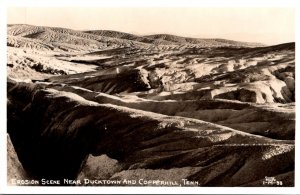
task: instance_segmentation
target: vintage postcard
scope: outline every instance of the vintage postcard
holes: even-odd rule
[[[97,193],[107,193],[107,187],[124,192],[137,189],[144,192],[211,193],[215,187],[228,187],[219,193],[227,193],[233,187],[240,187],[244,193],[290,193],[297,188],[295,166],[296,153],[295,82],[296,9],[292,6],[202,6],[185,6],[181,3],[176,6],[144,6],[90,5],[86,2],[85,6],[57,6],[27,5],[6,7],[5,39],[6,73],[6,128],[3,135],[6,139],[6,160],[6,189],[18,189],[22,194],[37,190],[64,193],[81,193],[86,189],[93,190]]]

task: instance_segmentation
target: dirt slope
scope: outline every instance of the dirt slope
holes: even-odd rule
[[[61,185],[99,185],[202,186],[294,186],[295,132],[295,42],[271,46],[220,39],[198,39],[164,34],[145,36],[139,36],[127,33],[103,30],[91,31],[78,31],[70,29],[27,25],[8,25],[7,40],[7,118],[9,139],[8,144],[8,168],[9,178],[57,179],[61,181]],[[266,177],[274,177],[278,181],[271,185],[266,183]],[[74,179],[80,181],[72,184],[63,183],[64,179]],[[121,181],[121,183],[96,183],[100,180]],[[126,183],[127,179],[136,183]]]

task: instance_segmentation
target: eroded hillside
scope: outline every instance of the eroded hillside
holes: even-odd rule
[[[43,178],[60,180],[69,179],[82,181],[78,185],[103,185],[92,183],[84,183],[85,179],[96,180],[153,180],[168,181],[167,185],[185,185],[185,180],[197,182],[197,186],[265,186],[265,177],[274,177],[285,186],[294,186],[295,124],[295,43],[288,43],[274,46],[270,46],[219,39],[198,39],[164,35],[137,36],[131,34],[112,31],[76,31],[68,29],[19,25],[9,25],[8,30],[8,83],[8,132],[19,159],[28,177],[39,179]]]

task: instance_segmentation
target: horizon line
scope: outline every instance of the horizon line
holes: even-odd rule
[[[84,32],[87,31],[112,31],[122,33],[130,34],[135,36],[142,37],[158,35],[165,35],[176,36],[182,38],[198,39],[207,40],[223,40],[239,42],[256,44],[260,44],[263,46],[268,46],[279,45],[287,43],[295,43],[295,41],[291,41],[272,44],[270,43],[261,42],[249,41],[238,40],[230,39],[222,37],[214,37],[207,38],[191,36],[174,34],[169,33],[165,32],[166,33],[159,32],[161,33],[142,34],[135,32],[127,32],[114,29],[97,29],[93,28],[89,29],[77,29],[66,27],[58,26],[40,25],[25,23],[7,23],[7,26],[12,25],[19,25],[38,26],[48,28],[61,28],[78,31]]]

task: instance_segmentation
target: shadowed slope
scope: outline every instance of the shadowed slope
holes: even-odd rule
[[[75,178],[79,171],[81,166],[88,154],[96,156],[103,154],[115,159],[120,163],[122,172],[113,174],[112,178],[123,178],[132,179],[135,175],[146,171],[150,173],[156,170],[160,175],[166,170],[176,174],[176,168],[195,167],[185,178],[198,181],[201,185],[210,186],[232,186],[243,185],[260,179],[267,175],[278,175],[294,170],[293,156],[294,152],[294,142],[275,140],[245,133],[221,126],[199,120],[177,117],[173,117],[121,107],[110,104],[101,104],[87,100],[73,93],[58,91],[51,88],[44,90],[37,86],[29,84],[16,85],[11,83],[8,90],[10,103],[8,107],[9,117],[8,129],[11,136],[16,146],[16,150],[25,169],[39,177],[63,179],[61,178]]]

